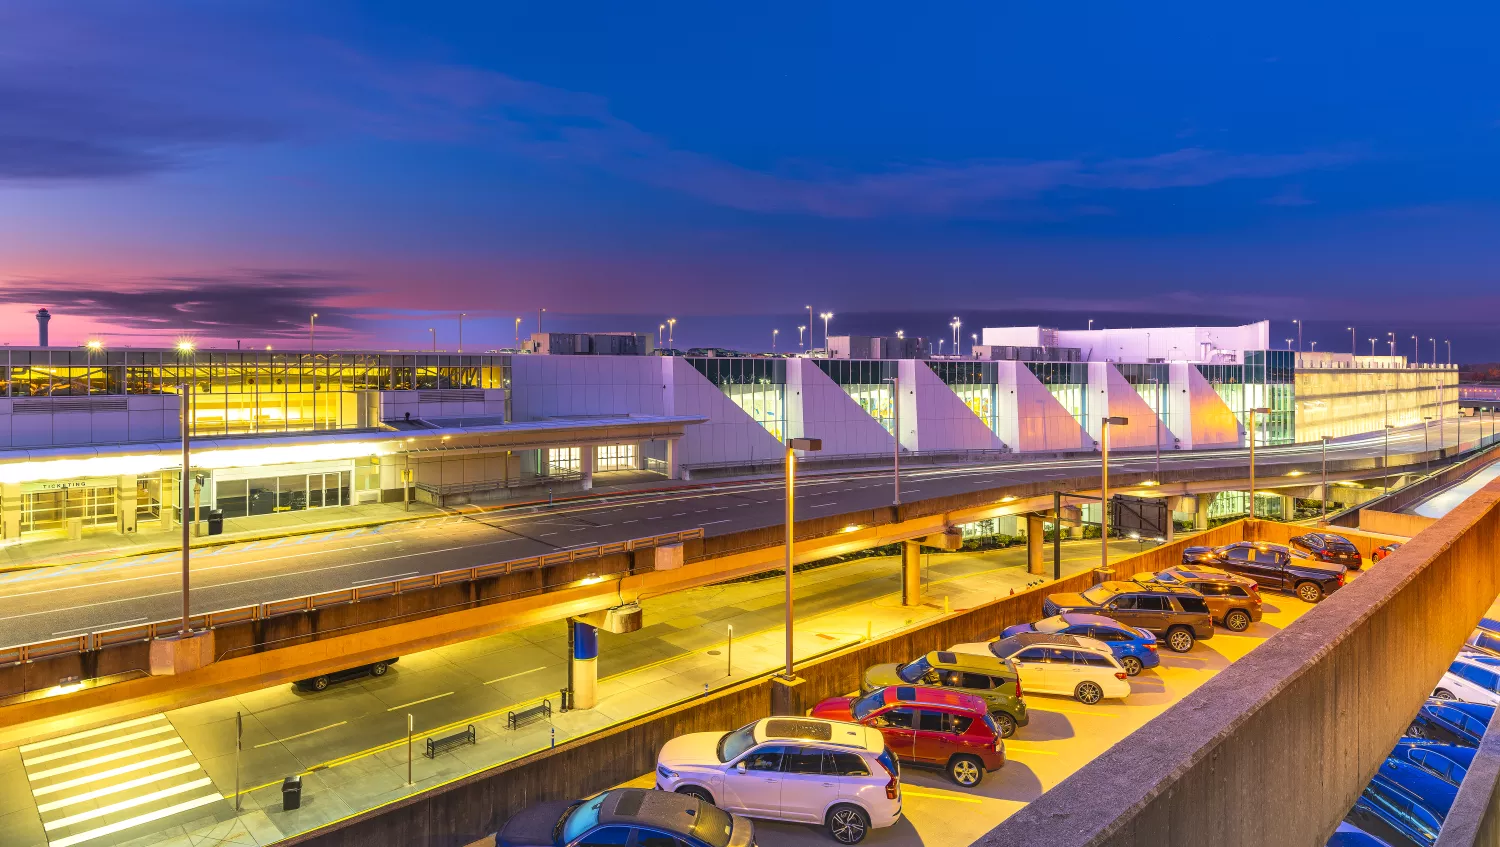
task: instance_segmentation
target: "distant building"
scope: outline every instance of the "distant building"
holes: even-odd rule
[[[553,355],[617,355],[621,356],[650,355],[654,347],[652,334],[643,333],[617,332],[593,333],[569,333],[547,332],[533,334],[526,348],[529,352]]]
[[[828,337],[828,358],[865,360],[876,359],[925,359],[930,357],[925,339],[894,336],[867,336],[846,335]]]

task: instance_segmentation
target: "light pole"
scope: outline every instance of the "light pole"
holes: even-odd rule
[[[1108,547],[1108,526],[1109,508],[1108,473],[1109,429],[1110,425],[1128,425],[1128,418],[1123,416],[1107,416],[1102,418],[1101,429],[1101,492],[1100,503],[1101,549],[1100,582],[1104,581],[1109,572]],[[1062,531],[1059,525],[1058,532]]]
[[[1090,332],[1092,329],[1092,324],[1094,321],[1094,319],[1088,319],[1088,326],[1087,328]]]
[[[1351,355],[1357,355],[1357,345],[1355,333],[1355,327],[1351,326],[1346,328],[1351,332]]]
[[[310,333],[310,343],[309,352],[315,352],[315,330],[316,320],[319,316],[317,312],[310,315],[310,325],[309,329]]]
[[[190,632],[190,559],[191,489],[190,428],[192,409],[192,394],[191,377],[182,380],[178,386],[180,401],[181,424],[182,466],[180,481],[181,524],[182,614],[180,637],[184,639]],[[190,368],[194,346],[190,341],[178,342],[177,349],[180,356],[180,362],[185,361]]]
[[[942,357],[942,349],[943,345],[946,341],[946,339],[938,339],[938,357]]]
[[[667,322],[668,326],[669,342],[669,347],[675,349],[675,324],[678,320],[675,318],[669,318]]]
[[[520,349],[519,331],[522,321],[522,317],[517,317],[514,322],[515,328],[515,345],[516,349]]]
[[[1313,341],[1309,343],[1311,352],[1314,353],[1316,352],[1316,347],[1317,341]]]
[[[1434,366],[1437,364],[1436,351],[1436,338],[1428,338],[1432,346],[1432,363]]]
[[[1430,439],[1429,437],[1430,423],[1433,419],[1431,416],[1423,416],[1424,425],[1424,454],[1430,451]],[[1430,456],[1427,462],[1424,462],[1424,466],[1430,466]]]
[[[1293,339],[1288,337],[1286,340],[1288,352],[1292,349],[1292,345]]]
[[[799,350],[805,350],[804,336],[804,332],[806,329],[806,325],[800,325],[797,327],[799,334]]]
[[[93,354],[102,351],[102,342],[96,340],[92,340],[86,343],[88,369],[87,370],[86,395],[91,395],[93,378],[92,365]],[[108,390],[107,379],[106,380],[106,391]]]
[[[1297,325],[1297,351],[1301,353],[1302,347],[1302,331],[1303,327],[1300,319],[1294,319],[1293,323]]]
[[[1272,409],[1264,407],[1250,409],[1248,418],[1249,430],[1249,518],[1255,520],[1255,451],[1256,435],[1255,418],[1257,414],[1266,415],[1270,413]]]
[[[1155,418],[1155,466],[1154,481],[1157,485],[1161,485],[1161,456],[1160,452],[1161,442],[1161,431],[1162,397],[1161,385],[1158,379],[1154,376],[1149,379],[1149,384],[1155,386],[1155,409],[1153,409]]]
[[[1396,354],[1396,340],[1394,332],[1388,332],[1388,341],[1390,348],[1390,355],[1394,357]]]
[[[1450,366],[1452,365],[1451,350],[1451,340],[1445,339],[1444,342],[1447,350],[1446,357],[1446,364]]]
[[[819,314],[825,324],[825,335],[824,340],[825,358],[827,354],[829,343],[829,323],[832,317],[834,316],[832,312],[824,312]]]
[[[1326,520],[1328,499],[1327,492],[1327,448],[1329,440],[1329,436],[1321,436],[1322,450],[1322,481],[1320,491],[1322,501],[1321,514],[1323,519]]]
[[[435,333],[435,328],[428,328],[431,335],[431,348],[434,353],[437,351]]]
[[[813,312],[812,305],[807,305],[804,307],[808,313],[808,327],[814,327]],[[813,347],[813,342],[809,334],[809,347]]]
[[[796,450],[815,452],[821,450],[821,439],[807,438],[791,438],[786,441],[785,464],[785,594],[785,664],[783,676],[788,683],[795,678],[793,666],[794,662],[793,649],[794,616],[793,603],[794,529],[794,505]]]
[[[1368,340],[1371,346],[1371,357],[1375,356],[1375,345],[1377,339],[1373,338],[1369,338]]]
[[[773,329],[773,339],[772,352],[775,353],[777,346],[777,340],[779,333],[779,329]]]
[[[1383,488],[1383,494],[1389,494],[1389,474],[1388,470],[1389,452],[1389,435],[1394,426],[1387,424],[1384,428],[1384,448],[1383,469],[1384,473]]]
[[[1411,338],[1414,343],[1414,356],[1413,365],[1420,364],[1420,358],[1419,337],[1416,335],[1412,335]]]
[[[960,336],[961,322],[959,318],[955,315],[952,325],[954,332],[955,355],[961,355],[960,346]]]
[[[899,465],[900,441],[901,437],[899,383],[899,376],[893,376],[882,380],[891,383],[893,391],[893,423],[895,434],[893,449],[893,505],[900,506]]]
[[[538,334],[543,333],[543,315],[547,309],[543,307],[538,309]]]
[[[462,354],[462,339],[463,319],[467,314],[460,312],[458,318],[457,353]]]
[[[658,329],[657,340],[658,345],[660,345],[665,341],[666,337],[665,331],[666,327],[666,323],[659,323]]]

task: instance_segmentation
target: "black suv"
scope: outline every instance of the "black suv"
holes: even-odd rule
[[[1363,560],[1357,548],[1345,538],[1337,534],[1316,532],[1297,536],[1290,539],[1289,546],[1303,553],[1309,557],[1327,563],[1333,563],[1356,569],[1362,568]]]
[[[1294,593],[1305,602],[1316,603],[1345,584],[1346,567],[1336,564],[1328,564],[1293,555],[1286,546],[1256,542],[1236,542],[1219,548],[1187,547],[1183,555],[1185,562],[1203,562],[1205,555],[1211,555],[1211,563],[1216,567],[1251,578],[1262,588]]]
[[[1119,581],[1107,581],[1078,593],[1066,593],[1050,595],[1044,599],[1044,618],[1068,612],[1082,612],[1104,615],[1126,625],[1150,631],[1162,638],[1174,652],[1187,653],[1198,639],[1210,639],[1214,633],[1213,620],[1207,602],[1199,592],[1184,587]]]

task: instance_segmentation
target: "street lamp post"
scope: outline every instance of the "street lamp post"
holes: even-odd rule
[[[457,353],[462,354],[462,341],[463,319],[467,314],[460,312],[458,318]]]
[[[1384,448],[1383,469],[1384,473],[1383,486],[1383,494],[1389,494],[1389,473],[1388,469],[1389,457],[1389,435],[1394,426],[1386,424],[1384,428]]]
[[[1302,331],[1303,327],[1301,319],[1294,319],[1293,323],[1297,325],[1297,351],[1301,353],[1302,347]]]
[[[900,506],[900,482],[899,478],[900,468],[899,463],[901,432],[899,381],[899,376],[893,376],[882,380],[891,383],[893,391],[893,422],[895,433],[893,449],[893,505]]]
[[[1108,471],[1109,427],[1113,425],[1128,425],[1128,418],[1123,416],[1107,416],[1102,418],[1101,429],[1101,491],[1100,504],[1101,550],[1100,581],[1104,581],[1109,572],[1108,543],[1109,495],[1108,488]],[[1062,529],[1059,524],[1058,531]]]
[[[1445,339],[1444,342],[1447,350],[1446,357],[1446,364],[1450,366],[1452,365],[1451,348],[1451,340]]]
[[[1377,339],[1373,338],[1369,338],[1368,340],[1371,346],[1371,350],[1370,354],[1372,358],[1375,354],[1375,345]]]
[[[519,331],[522,321],[522,317],[517,317],[514,322],[515,326],[515,345],[516,349],[520,349]]]
[[[1257,414],[1266,415],[1270,413],[1272,409],[1265,407],[1250,409],[1248,419],[1249,431],[1249,518],[1255,520],[1255,451],[1256,435],[1255,418]]]
[[[87,359],[86,395],[92,395],[92,385],[94,378],[92,368],[92,364],[93,354],[101,351],[102,347],[102,343],[96,340],[92,340],[86,343]],[[108,381],[106,377],[106,391],[108,391]]]
[[[977,353],[978,335],[977,333],[971,333],[971,356],[977,359],[978,357]]]
[[[181,431],[181,463],[182,467],[180,480],[181,536],[181,551],[182,613],[180,637],[185,639],[190,632],[190,583],[191,481],[190,436],[192,408],[192,393],[191,378],[186,378],[178,384],[180,403]],[[190,368],[194,346],[190,341],[178,342],[177,349],[180,357]]]
[[[1316,347],[1317,341],[1311,341],[1310,344],[1310,349],[1312,353],[1316,353]]]
[[[675,318],[669,318],[667,322],[668,326],[669,340],[669,347],[675,349],[675,324],[678,320]]]
[[[1326,521],[1328,500],[1327,488],[1328,484],[1327,479],[1327,449],[1330,438],[1327,435],[1321,436],[1322,450],[1322,481],[1320,491],[1322,503],[1321,512],[1322,518]]]
[[[809,305],[804,306],[808,313],[808,327],[814,327],[813,312],[813,307]],[[809,334],[809,347],[812,347],[812,340]],[[810,328],[809,333],[812,332]]]
[[[1416,335],[1412,335],[1411,338],[1414,344],[1414,358],[1413,365],[1420,364],[1420,356],[1419,337]]]
[[[797,327],[799,334],[799,350],[805,350],[804,336],[804,332],[806,329],[806,325],[800,325]]]
[[[1357,355],[1357,343],[1355,333],[1355,327],[1351,326],[1346,328],[1351,332],[1351,355]]]
[[[309,329],[310,333],[310,352],[315,352],[315,330],[316,320],[319,316],[317,312],[310,315],[310,325]]]
[[[827,356],[829,344],[829,323],[834,315],[832,312],[824,312],[819,314],[825,324],[825,334],[824,341],[825,357]]]
[[[777,340],[779,333],[779,329],[773,328],[773,339],[772,352],[775,353],[777,348]]]
[[[1434,419],[1430,416],[1423,416],[1424,425],[1424,454],[1430,452],[1430,440],[1429,436],[1430,426],[1430,422]],[[1425,463],[1424,461],[1424,466],[1430,467],[1430,456]]]
[[[1292,348],[1293,338],[1287,338],[1286,341],[1287,345],[1287,349],[1290,351]]]
[[[1428,338],[1432,346],[1432,363],[1434,366],[1437,364],[1436,351],[1436,338]]]
[[[784,622],[785,638],[785,664],[782,676],[783,682],[789,685],[795,680],[793,645],[794,621],[793,596],[794,540],[794,506],[796,450],[815,452],[821,450],[821,439],[807,438],[791,438],[786,441],[785,464],[785,616]],[[795,705],[789,689],[786,706]],[[786,714],[800,714],[800,709],[788,709]]]

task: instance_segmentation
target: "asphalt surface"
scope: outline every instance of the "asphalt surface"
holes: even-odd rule
[[[708,537],[780,524],[784,517],[781,481],[716,483],[713,487],[638,493],[612,493],[584,503],[454,515],[420,521],[231,545],[193,553],[191,612],[197,614],[565,550],[702,527]],[[180,559],[176,552],[12,573],[0,577],[0,646],[23,644],[173,618],[180,614]],[[1018,484],[1087,475],[1099,466],[1097,454],[1076,458],[917,469],[901,473],[903,502]],[[806,517],[886,506],[892,499],[890,474],[866,471],[802,477],[798,483],[797,513]],[[1165,479],[1176,469],[1244,466],[1246,449],[1164,453],[1160,461]],[[1318,444],[1257,448],[1257,467],[1268,475],[1292,465],[1315,470],[1322,453]],[[1379,456],[1387,449],[1383,438],[1372,436],[1338,442],[1327,449],[1329,460]],[[1429,443],[1420,428],[1391,435],[1390,453],[1419,452]],[[1153,455],[1116,454],[1110,461],[1115,473],[1153,470]]]

